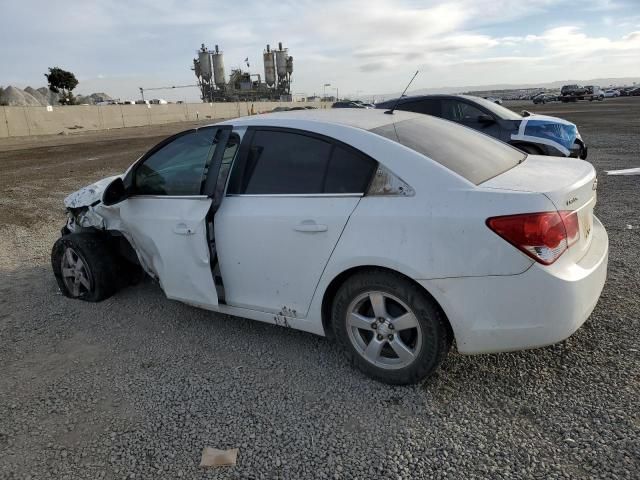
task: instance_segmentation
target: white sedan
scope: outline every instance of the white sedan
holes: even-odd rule
[[[381,110],[348,109],[324,111],[294,111],[240,118],[175,134],[143,155],[123,175],[102,180],[67,197],[68,221],[52,251],[52,266],[62,292],[70,297],[96,302],[111,295],[141,269],[158,281],[168,298],[207,309],[329,336],[342,346],[349,360],[365,373],[386,383],[415,383],[435,371],[455,339],[458,351],[467,354],[519,350],[547,345],[565,339],[581,326],[595,307],[606,279],[608,248],[607,232],[593,214],[597,184],[594,168],[583,160],[528,155],[481,133],[435,117],[400,111],[387,114]]]

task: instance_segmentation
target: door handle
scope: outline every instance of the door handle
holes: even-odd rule
[[[308,232],[312,233],[317,232],[324,232],[328,230],[328,226],[323,224],[318,224],[312,220],[305,220],[299,224],[294,227],[294,231],[304,232]]]
[[[195,228],[189,226],[185,223],[179,223],[174,226],[173,231],[175,233],[181,235],[190,235],[195,234]]]

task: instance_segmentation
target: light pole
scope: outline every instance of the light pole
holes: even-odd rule
[[[326,101],[326,87],[330,87],[331,85],[330,83],[327,83],[323,84],[323,101]]]
[[[336,91],[336,102],[340,101],[339,100],[339,95],[338,91],[339,93],[338,87],[337,87],[332,88]]]

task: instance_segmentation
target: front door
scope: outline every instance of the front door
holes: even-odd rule
[[[501,128],[498,122],[495,118],[491,113],[472,104],[455,98],[440,100],[441,106],[441,117],[474,129],[495,138],[500,138]],[[488,117],[494,117],[494,122],[481,121],[481,117]]]
[[[341,143],[302,130],[266,128],[250,128],[244,136],[239,155],[232,168],[226,195],[215,217],[215,237],[227,304],[234,306],[302,318],[306,315],[317,284],[350,216],[364,193],[377,166],[375,161]]]
[[[120,216],[123,226],[146,269],[151,271],[159,281],[167,297],[206,308],[217,305],[218,301],[211,268],[210,243],[207,234],[207,220],[213,201],[207,193],[207,180],[209,176],[217,176],[219,169],[216,152],[222,135],[227,141],[229,128],[207,127],[184,132],[159,145],[134,166],[125,180],[131,193],[129,198],[119,204]],[[220,134],[226,131],[226,136]]]

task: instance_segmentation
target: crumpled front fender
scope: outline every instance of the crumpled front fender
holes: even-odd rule
[[[84,187],[69,195],[64,200],[64,205],[68,208],[73,209],[93,206],[101,201],[103,192],[112,181],[116,178],[121,177],[121,175],[117,175],[115,176],[107,177],[92,184]]]

